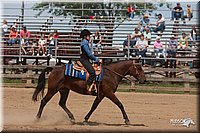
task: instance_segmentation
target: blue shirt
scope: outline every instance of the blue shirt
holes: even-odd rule
[[[93,55],[91,50],[89,46],[89,42],[85,39],[84,39],[81,44],[81,50],[82,52],[81,57],[85,58],[84,57],[84,54],[86,54],[86,56],[90,58],[90,59],[95,61],[98,62],[98,58]]]

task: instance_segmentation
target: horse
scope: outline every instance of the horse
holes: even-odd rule
[[[73,115],[68,108],[67,109],[66,103],[70,90],[80,94],[86,95],[90,95],[86,92],[88,92],[86,88],[86,81],[72,77],[66,76],[64,74],[66,68],[64,64],[63,66],[61,66],[47,67],[42,70],[40,75],[39,75],[37,87],[33,93],[32,98],[33,101],[38,101],[38,94],[41,93],[43,98],[42,99],[40,105],[36,118],[39,119],[45,106],[56,93],[58,92],[60,93],[60,97],[59,104],[66,113],[70,119],[71,123],[75,123],[75,119]],[[130,124],[130,122],[126,113],[123,105],[120,101],[115,94],[116,91],[119,83],[127,75],[134,76],[135,79],[141,83],[145,83],[146,79],[144,72],[140,63],[135,63],[135,61],[131,60],[123,60],[125,61],[120,61],[114,62],[108,65],[104,66],[104,74],[101,82],[99,83],[98,88],[98,95],[92,95],[96,97],[90,110],[86,116],[85,115],[83,123],[88,125],[88,120],[99,104],[103,99],[105,97],[106,97],[112,101],[113,103],[117,105],[123,115],[124,120],[125,124]],[[45,96],[43,97],[44,93],[45,85],[45,74],[46,72],[50,73],[48,77],[48,90]]]

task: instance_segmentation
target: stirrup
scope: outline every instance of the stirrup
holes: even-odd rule
[[[87,89],[89,94],[97,93],[96,92],[97,90],[95,82],[93,82]]]

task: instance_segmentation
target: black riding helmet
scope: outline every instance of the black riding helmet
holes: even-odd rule
[[[86,29],[85,29],[81,31],[80,36],[82,38],[84,38],[84,36],[91,35],[90,31]]]

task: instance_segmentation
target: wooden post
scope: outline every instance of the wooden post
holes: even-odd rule
[[[185,81],[184,84],[184,91],[185,93],[189,93],[190,91],[190,87],[189,82]],[[187,72],[186,71],[183,75],[183,79],[187,80],[189,77],[189,73]]]

